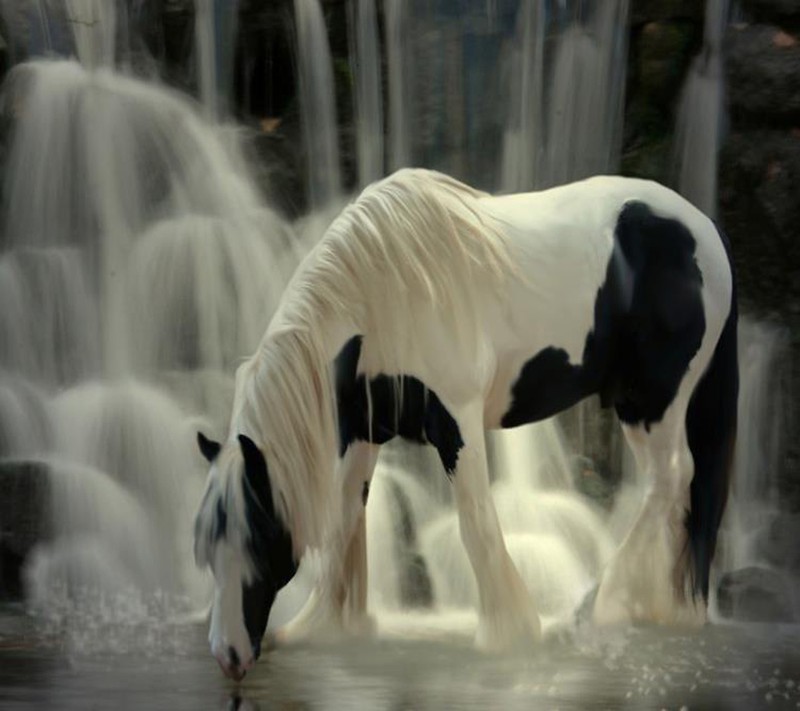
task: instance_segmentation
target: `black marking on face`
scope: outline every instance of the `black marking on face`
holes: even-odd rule
[[[369,489],[370,489],[368,481],[364,481],[362,489],[362,502],[365,507],[367,504],[369,493]]]
[[[410,376],[392,376],[380,374],[367,380],[364,375],[358,375],[357,370],[362,344],[362,336],[354,336],[344,345],[335,362],[340,445],[341,457],[353,441],[366,441],[381,445],[397,436],[421,444],[430,443],[436,448],[448,476],[452,476],[456,468],[459,451],[464,445],[458,425],[436,394],[417,378]]]
[[[197,432],[197,440],[200,451],[206,460],[211,463],[216,459],[221,449],[221,444],[205,437],[202,432]]]
[[[270,610],[278,591],[288,583],[297,571],[291,535],[275,511],[266,460],[256,444],[247,436],[239,434],[239,441],[244,460],[243,489],[249,534],[248,544],[250,555],[255,567],[255,579],[242,587],[244,620],[254,650],[260,649],[260,642],[266,628]]]
[[[267,626],[269,615],[277,593],[276,588],[269,582],[262,580],[256,580],[242,586],[242,608],[246,628],[253,652],[254,659],[258,659],[261,647],[261,642]]]
[[[211,563],[210,557],[216,543],[226,537],[228,521],[224,498],[222,495],[218,495],[215,487],[209,486],[206,490],[195,520],[194,529],[194,536],[195,542],[194,549],[196,564],[205,565]],[[210,525],[205,525],[204,517],[211,516]],[[211,499],[216,496],[216,503],[210,503]]]
[[[695,260],[696,243],[688,229],[678,220],[657,217],[644,202],[629,202],[622,208],[616,228],[614,249],[607,268],[605,281],[598,291],[595,302],[593,330],[587,335],[581,365],[570,365],[566,351],[553,347],[543,349],[526,363],[512,389],[512,405],[500,421],[504,427],[512,427],[552,416],[591,394],[599,393],[603,407],[614,406],[621,421],[630,424],[643,424],[646,429],[660,420],[674,397],[692,359],[699,349],[706,328],[702,300],[702,277]]]
[[[217,502],[215,510],[215,522],[213,528],[213,541],[215,542],[226,536],[227,530],[227,514],[221,498]]]

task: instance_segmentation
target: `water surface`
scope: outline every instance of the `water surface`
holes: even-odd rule
[[[6,610],[0,620],[0,708],[19,709],[217,709],[239,708],[334,709],[458,709],[711,708],[719,709],[800,708],[800,628],[796,626],[752,625],[715,625],[691,632],[645,627],[601,631],[590,627],[569,630],[527,652],[510,655],[485,655],[474,651],[466,635],[442,629],[422,639],[419,618],[403,638],[397,630],[380,632],[376,638],[295,647],[269,651],[239,685],[225,679],[208,653],[203,623],[168,624],[152,618],[131,626],[87,626],[58,633],[16,610]]]

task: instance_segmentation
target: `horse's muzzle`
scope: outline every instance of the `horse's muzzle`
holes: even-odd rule
[[[255,649],[254,654],[247,663],[242,664],[238,654],[234,647],[230,646],[225,654],[215,656],[218,663],[225,676],[232,679],[237,682],[241,681],[245,677],[246,673],[254,664],[261,649]]]

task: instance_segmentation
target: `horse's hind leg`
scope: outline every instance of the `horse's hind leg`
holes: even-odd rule
[[[323,636],[339,633],[345,627],[359,631],[369,627],[369,621],[366,615],[367,576],[366,553],[365,510],[367,493],[379,452],[379,446],[360,441],[352,443],[337,466],[336,479],[340,493],[338,510],[332,529],[320,554],[320,564],[316,583],[308,600],[297,616],[274,635],[278,643],[292,642],[315,636]]]
[[[625,436],[633,451],[639,476],[644,477],[648,487],[643,503],[633,526],[603,573],[594,606],[594,620],[602,624],[639,620],[671,624],[678,623],[695,624],[704,621],[704,608],[694,605],[690,594],[687,598],[684,580],[687,561],[687,538],[685,519],[689,503],[689,490],[693,474],[693,462],[686,435],[685,420],[687,397],[679,394],[666,413],[661,422],[651,425],[649,433],[643,426],[624,425]]]
[[[458,513],[461,537],[475,574],[479,593],[479,626],[476,641],[479,647],[487,649],[505,649],[517,642],[538,638],[540,634],[540,621],[533,601],[507,551],[490,491],[482,417],[478,416],[459,419],[465,445],[459,454],[453,482]]]

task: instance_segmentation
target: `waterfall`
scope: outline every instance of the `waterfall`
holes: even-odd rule
[[[324,229],[342,191],[332,60],[321,0],[294,0],[302,142],[286,152],[304,152],[310,213],[293,226],[263,202],[232,132],[218,125],[229,117],[237,1],[196,0],[195,57],[200,105],[156,82],[136,78],[126,64],[127,2],[0,0],[14,59],[31,58],[10,72],[0,100],[3,118],[12,126],[4,176],[0,280],[0,468],[32,463],[53,481],[54,539],[43,545],[29,569],[36,599],[45,601],[50,587],[169,593],[198,608],[208,599],[209,578],[192,567],[189,534],[206,467],[192,443],[198,426],[219,439],[225,435],[232,401],[234,368],[256,347],[292,271]],[[359,186],[377,179],[387,170],[415,164],[444,169],[490,190],[529,190],[618,169],[630,0],[539,2],[427,2],[417,0],[351,0],[349,19]],[[623,536],[642,489],[623,475],[624,449],[614,417],[589,402],[562,419],[488,437],[492,494],[511,554],[550,620],[571,615]],[[475,582],[463,549],[448,484],[435,453],[391,445],[381,457],[368,512],[371,601],[379,610],[398,612],[413,606],[457,609],[476,604]],[[741,331],[742,388],[737,466],[717,564],[726,569],[758,560],[758,539],[772,520],[777,501],[770,479],[781,455],[780,390],[775,384],[786,339],[766,326],[745,322]],[[677,156],[679,189],[706,210],[713,210],[715,156],[722,91],[720,46],[728,5],[709,1],[704,53],[694,62],[682,105]],[[304,593],[301,583],[284,594],[286,610],[294,609]],[[587,482],[605,486],[610,502],[588,492]],[[386,91],[382,81],[382,50],[386,61]],[[269,137],[282,140],[280,121]],[[571,417],[570,438],[561,428]]]
[[[353,0],[350,5],[349,26],[352,39],[351,60],[356,76],[356,126],[358,161],[358,183],[362,188],[384,176],[384,162],[383,117],[381,81],[381,60],[379,51],[377,17],[375,0]]]
[[[28,465],[48,474],[54,537],[39,547],[28,569],[32,600],[43,605],[60,589],[78,604],[89,587],[110,595],[167,595],[181,609],[207,604],[209,574],[195,569],[191,552],[192,521],[204,483],[205,465],[194,444],[196,427],[221,433],[228,420],[236,362],[254,350],[299,255],[292,227],[262,203],[236,145],[198,115],[196,106],[173,91],[119,73],[109,65],[114,24],[99,31],[107,16],[96,4],[73,3],[70,11],[96,12],[91,36],[76,35],[82,61],[36,60],[14,67],[4,87],[0,104],[12,130],[4,177],[3,249],[0,258],[0,469],[13,474]]]
[[[341,193],[341,184],[332,61],[322,10],[318,0],[294,0],[299,73],[299,89],[303,131],[306,153],[307,178],[310,203],[313,209],[329,206]]]
[[[777,487],[777,476],[781,470],[785,453],[786,385],[784,381],[789,350],[788,334],[779,327],[742,319],[739,330],[739,354],[740,384],[737,437],[730,494],[722,531],[724,537],[717,567],[721,570],[733,570],[758,563],[762,552],[759,548],[780,506]]]
[[[389,113],[388,132],[388,158],[390,170],[394,170],[412,164],[410,135],[410,130],[409,64],[410,57],[403,50],[408,41],[408,3],[403,0],[385,0],[386,44],[388,75],[388,109]]]
[[[502,192],[521,192],[534,189],[537,183],[537,170],[544,142],[543,107],[543,92],[545,19],[545,5],[535,0],[527,0],[520,8],[512,65],[510,98],[511,102],[504,138],[501,184]]]
[[[621,132],[627,52],[626,36],[628,0],[615,0],[596,5],[592,15],[585,20],[579,16],[560,36],[546,95],[546,122],[547,130],[544,164],[539,182],[540,187],[561,184],[591,175],[616,171],[621,141]]]
[[[692,62],[682,93],[679,105],[673,154],[673,182],[677,190],[712,218],[716,216],[717,204],[717,155],[721,142],[724,113],[724,90],[723,39],[729,16],[729,0],[707,0],[702,51]]]
[[[200,99],[203,105],[207,119],[214,121],[226,117],[228,110],[232,78],[233,56],[233,45],[235,38],[237,23],[239,0],[196,0],[195,9],[195,47]]]

